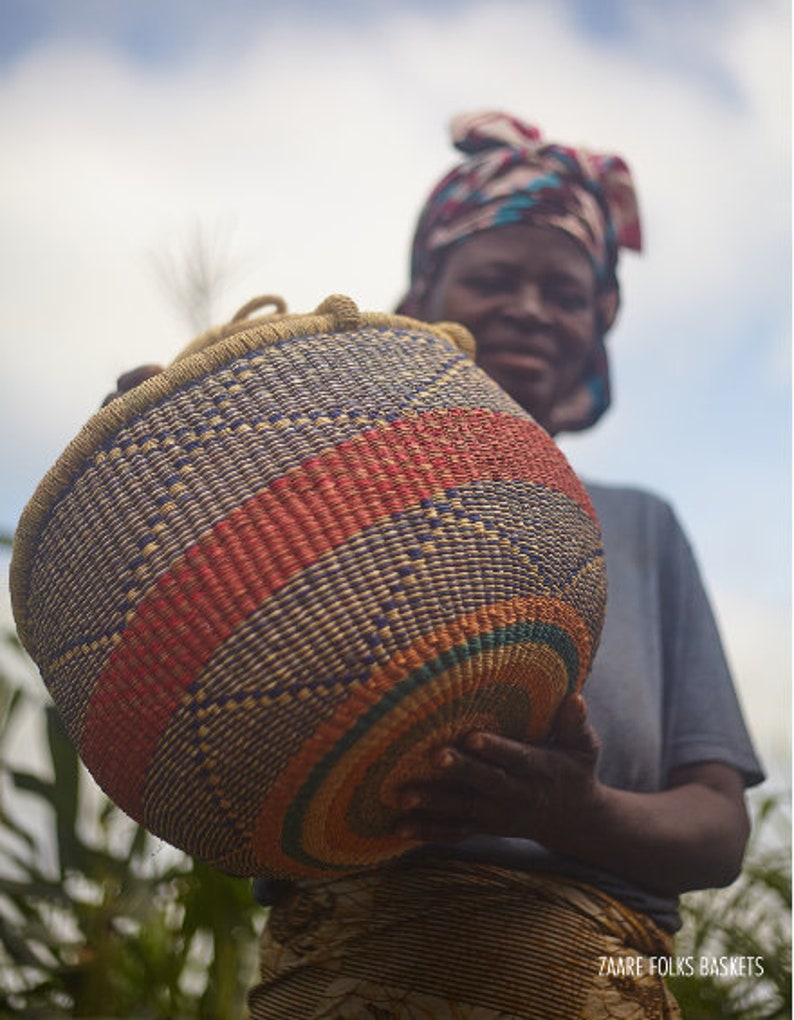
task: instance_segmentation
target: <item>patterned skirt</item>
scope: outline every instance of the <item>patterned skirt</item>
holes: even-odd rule
[[[261,943],[261,981],[249,994],[250,1020],[536,1020],[672,1020],[681,1016],[654,962],[672,954],[672,939],[651,921],[590,886],[557,876],[518,872],[487,865],[439,860],[398,866],[326,882],[300,883],[273,907]]]

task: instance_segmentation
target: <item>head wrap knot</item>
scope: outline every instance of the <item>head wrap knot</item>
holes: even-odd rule
[[[553,227],[564,231],[576,240],[590,257],[600,288],[617,288],[616,270],[619,247],[641,250],[641,232],[637,200],[629,168],[621,157],[543,141],[540,130],[504,112],[483,112],[458,115],[451,123],[453,145],[467,157],[444,176],[432,191],[419,218],[412,246],[410,290],[398,307],[402,313],[420,316],[423,298],[435,280],[446,250],[480,231],[521,223]],[[605,352],[601,353],[588,385],[593,392],[588,413],[563,427],[576,430],[593,423],[609,404],[609,385]]]

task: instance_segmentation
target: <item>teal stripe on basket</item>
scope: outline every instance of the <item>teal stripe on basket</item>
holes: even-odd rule
[[[568,677],[566,696],[573,693],[579,668],[579,656],[575,645],[568,633],[555,625],[540,621],[519,621],[483,634],[475,635],[466,642],[444,651],[436,658],[417,668],[385,694],[382,699],[356,720],[345,735],[323,759],[316,764],[300,791],[296,795],[285,817],[282,836],[282,849],[289,856],[302,863],[331,870],[350,871],[349,865],[334,865],[325,860],[320,860],[305,852],[300,841],[304,817],[325,778],[344,755],[348,753],[370,728],[397,705],[435,677],[458,664],[482,652],[521,643],[542,644],[552,648],[561,658],[565,665]]]

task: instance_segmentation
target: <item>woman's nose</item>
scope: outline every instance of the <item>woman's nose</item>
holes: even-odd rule
[[[538,285],[527,282],[519,287],[512,295],[509,307],[509,311],[514,317],[519,319],[545,322],[549,321],[548,309],[544,300],[542,290]]]

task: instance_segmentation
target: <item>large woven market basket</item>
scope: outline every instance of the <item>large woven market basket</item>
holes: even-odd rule
[[[475,729],[489,729],[523,741],[543,741],[563,700],[581,687],[591,665],[604,616],[605,576],[598,524],[585,490],[549,436],[472,362],[471,336],[459,326],[360,312],[350,298],[332,297],[311,316],[278,315],[234,322],[199,339],[163,373],[115,399],[94,415],[41,483],[20,521],[12,565],[12,598],[20,637],[39,668],[81,757],[107,795],[155,834],[223,870],[239,875],[316,876],[360,870],[399,855],[412,845],[394,836],[398,790],[407,781],[430,776],[429,752]]]

